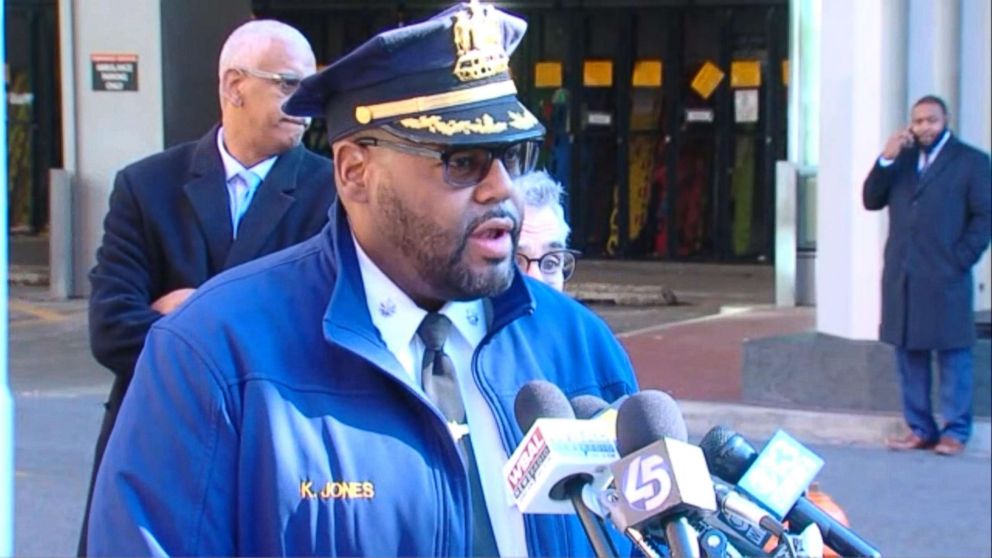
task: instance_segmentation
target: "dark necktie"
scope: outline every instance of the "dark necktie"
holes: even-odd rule
[[[449,423],[466,424],[466,414],[457,383],[453,362],[443,349],[443,345],[449,334],[452,324],[446,316],[436,313],[429,313],[419,327],[417,332],[425,346],[421,373],[422,385],[426,394],[438,407]],[[499,556],[484,498],[469,434],[460,437],[458,447],[466,464],[471,492],[473,522],[472,547],[472,556]]]

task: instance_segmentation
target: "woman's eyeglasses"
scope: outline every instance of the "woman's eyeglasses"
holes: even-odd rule
[[[285,94],[291,94],[297,90],[301,83],[303,78],[299,76],[291,74],[278,73],[268,72],[249,68],[239,67],[235,69],[247,75],[272,82],[279,86],[280,90]]]
[[[515,254],[515,260],[518,267],[525,273],[529,270],[531,264],[537,263],[539,269],[543,275],[551,277],[561,272],[564,281],[568,281],[574,272],[576,263],[576,258],[582,253],[576,250],[564,249],[549,251],[538,258],[531,258],[519,252]]]
[[[541,140],[527,140],[506,144],[490,146],[452,147],[445,149],[439,149],[396,142],[373,137],[364,137],[354,140],[358,145],[388,148],[405,153],[438,159],[444,164],[444,181],[454,187],[470,187],[479,184],[487,175],[494,160],[500,159],[510,178],[514,179],[535,169],[540,151]]]

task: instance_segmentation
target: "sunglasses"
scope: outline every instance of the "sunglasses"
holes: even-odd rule
[[[292,74],[276,73],[241,67],[236,68],[236,70],[244,74],[269,81],[276,84],[284,94],[291,94],[299,88],[303,78]]]
[[[537,138],[506,144],[485,146],[450,147],[446,149],[437,149],[400,143],[372,137],[363,137],[355,140],[356,144],[364,146],[383,147],[406,153],[441,160],[444,167],[444,179],[447,184],[457,187],[469,187],[477,185],[487,176],[494,160],[500,160],[512,180],[534,170],[537,164],[541,143]]]

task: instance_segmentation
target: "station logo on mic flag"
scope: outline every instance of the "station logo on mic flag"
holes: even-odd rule
[[[511,465],[507,474],[507,481],[514,499],[518,499],[523,491],[534,482],[537,473],[547,458],[550,451],[540,427],[536,425],[514,454],[515,459],[511,459]]]
[[[610,466],[615,477],[619,501],[617,506],[611,506],[617,514],[615,523],[624,527],[638,527],[647,522],[654,521],[663,516],[675,515],[687,510],[716,511],[716,501],[712,483],[703,453],[698,447],[676,439],[664,438],[630,454]]]
[[[784,518],[825,463],[822,459],[791,436],[779,429],[773,436],[759,454],[751,466],[740,479],[737,487],[752,496],[779,519]]]
[[[553,514],[564,514],[575,513],[569,500],[551,497],[552,489],[563,479],[576,475],[585,475],[591,478],[591,485],[594,490],[602,490],[612,479],[608,467],[619,458],[613,432],[598,421],[556,418],[539,418],[532,426],[504,466],[503,470],[505,485],[514,502],[522,513]]]
[[[671,494],[672,484],[671,468],[662,456],[653,454],[635,457],[625,471],[621,484],[624,496],[631,507],[647,512],[653,511],[660,508]]]

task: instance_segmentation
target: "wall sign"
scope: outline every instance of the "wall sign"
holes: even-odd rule
[[[585,60],[583,66],[583,85],[586,87],[612,87],[613,83],[613,60]]]
[[[133,54],[91,54],[92,80],[92,90],[97,91],[138,91],[138,56]]]
[[[757,89],[740,89],[735,91],[735,123],[751,123],[758,122],[759,116],[759,97]]]
[[[712,123],[714,120],[714,111],[711,109],[686,109],[686,122],[691,123]]]
[[[612,126],[612,114],[608,112],[591,111],[586,114],[586,123],[590,126]]]
[[[691,88],[699,94],[704,100],[709,98],[723,79],[725,74],[718,66],[710,61],[706,61],[698,71],[690,84]]]
[[[761,86],[761,65],[759,61],[755,60],[739,60],[731,62],[731,88],[755,88]]]
[[[662,60],[639,60],[635,62],[632,77],[632,85],[635,87],[650,87],[652,88],[661,87],[662,83]]]
[[[546,61],[535,63],[535,76],[534,83],[536,88],[560,88],[563,82],[562,75],[562,66],[561,62],[555,61]]]

